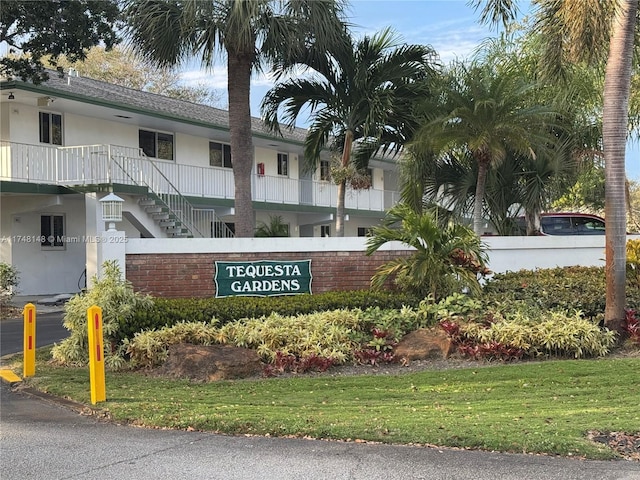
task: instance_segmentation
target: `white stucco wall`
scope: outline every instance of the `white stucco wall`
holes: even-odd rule
[[[36,197],[18,195],[2,197],[2,239],[1,260],[12,264],[19,272],[20,280],[18,288],[18,294],[45,294],[70,293],[79,291],[78,281],[83,274],[85,267],[85,243],[83,239],[85,235],[84,197],[80,195],[44,195]],[[41,214],[50,214],[65,215],[65,227],[64,236],[73,239],[66,242],[64,249],[49,249],[42,247],[38,239],[41,232]]]
[[[489,257],[489,268],[496,273],[526,269],[549,268],[578,265],[585,266],[604,266],[605,236],[549,236],[547,237],[483,237]],[[250,238],[228,239],[129,239],[126,245],[126,254],[159,253],[204,253],[231,252],[238,253],[263,251],[268,252],[333,251],[365,251],[367,238],[350,237],[338,238],[334,237],[320,238]],[[382,246],[382,250],[407,250],[406,246],[397,242],[391,242]],[[640,239],[640,235],[629,235],[628,239]]]

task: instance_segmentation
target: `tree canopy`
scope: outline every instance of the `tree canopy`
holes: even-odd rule
[[[18,77],[25,81],[30,81],[37,84],[49,78],[42,61],[45,55],[49,55],[51,64],[55,67],[57,60],[61,55],[66,55],[72,62],[85,59],[87,50],[96,45],[103,45],[108,50],[118,43],[119,11],[118,0],[23,1],[19,0],[3,0],[0,4],[0,42],[6,42],[9,48],[9,54],[0,59],[0,74],[7,77]]]

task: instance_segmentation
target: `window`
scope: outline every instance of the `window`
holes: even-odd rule
[[[44,112],[39,112],[39,134],[40,142],[55,145],[62,145],[62,115]]]
[[[325,160],[321,160],[320,163],[320,180],[323,181],[329,181],[331,176],[330,171],[330,162]]]
[[[139,130],[139,147],[144,153],[148,157],[166,160],[174,160],[174,139],[172,134],[145,130]]]
[[[216,142],[209,142],[209,160],[210,166],[228,168],[232,168],[231,153],[230,145]]]
[[[41,239],[41,247],[61,249],[64,248],[64,215],[41,215],[41,229],[40,233]]]
[[[321,225],[321,231],[320,236],[323,237],[330,237],[330,225]]]
[[[357,236],[360,237],[365,237],[370,236],[370,227],[358,227],[357,232]]]
[[[288,154],[278,153],[277,158],[278,175],[284,176],[288,176]]]

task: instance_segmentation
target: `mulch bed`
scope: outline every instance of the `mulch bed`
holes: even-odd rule
[[[634,435],[621,432],[612,432],[606,433],[595,431],[589,431],[587,437],[587,438],[593,441],[607,445],[615,451],[621,456],[626,459],[636,461],[640,461],[640,433]]]

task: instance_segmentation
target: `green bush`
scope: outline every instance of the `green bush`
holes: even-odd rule
[[[87,311],[93,305],[101,306],[103,329],[105,362],[111,367],[119,367],[124,363],[121,346],[121,332],[126,330],[134,316],[134,312],[151,308],[153,303],[151,297],[145,296],[135,292],[130,283],[122,279],[122,274],[116,262],[104,262],[103,267],[103,278],[93,277],[91,290],[84,294],[79,294],[70,299],[65,306],[64,327],[71,332],[70,336],[52,349],[52,355],[55,360],[67,365],[86,365],[88,361],[88,344]]]
[[[19,275],[17,270],[11,265],[0,261],[0,309],[3,313],[4,309],[8,307],[11,300],[16,292],[15,288],[19,282]]]
[[[525,270],[496,274],[488,281],[483,290],[483,301],[500,305],[502,309],[508,311],[523,304],[543,310],[551,310],[558,309],[568,311],[580,311],[584,317],[596,320],[602,319],[605,308],[605,296],[606,289],[604,268],[598,267],[581,267],[577,266],[551,269]],[[628,281],[627,288],[627,306],[636,310],[640,309],[640,285]]]
[[[288,316],[340,309],[365,309],[376,306],[385,309],[400,309],[404,306],[418,306],[420,299],[412,295],[380,291],[376,292],[365,290],[361,291],[332,292],[291,296],[267,297],[237,297],[200,299],[190,298],[166,299],[159,298],[155,299],[152,306],[136,309],[130,322],[124,325],[119,333],[121,339],[132,338],[135,333],[151,329],[157,329],[183,322],[210,322],[215,318],[221,325],[241,319],[266,317],[275,312],[283,316]]]

